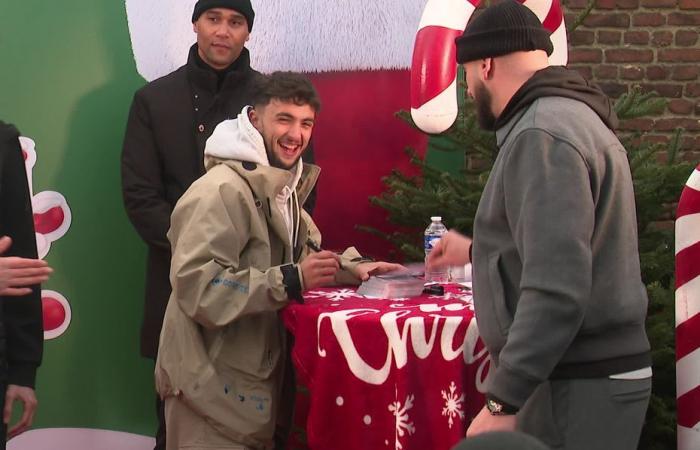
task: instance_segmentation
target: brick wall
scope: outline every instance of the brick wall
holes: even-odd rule
[[[569,35],[569,66],[578,70],[584,77],[597,83],[609,96],[616,98],[628,91],[635,85],[639,85],[644,92],[655,91],[668,100],[667,109],[659,116],[631,120],[621,124],[620,130],[640,130],[644,132],[644,139],[657,142],[667,142],[677,127],[684,128],[683,151],[687,160],[700,161],[700,0],[596,0],[596,5],[580,26]],[[575,17],[588,6],[588,0],[563,0],[567,25],[574,23]]]

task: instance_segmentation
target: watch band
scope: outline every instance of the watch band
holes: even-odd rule
[[[486,406],[490,413],[497,416],[504,415],[512,415],[516,414],[520,410],[516,407],[508,404],[490,395],[487,395],[486,400]]]

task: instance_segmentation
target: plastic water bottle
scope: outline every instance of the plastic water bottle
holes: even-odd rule
[[[440,216],[433,216],[431,219],[431,223],[426,229],[424,235],[424,241],[425,259],[426,261],[435,244],[441,239],[443,235],[447,233],[447,229],[443,224]],[[448,272],[446,267],[438,270],[428,271],[427,266],[426,265],[425,274],[425,281],[428,282],[447,283],[448,279]]]

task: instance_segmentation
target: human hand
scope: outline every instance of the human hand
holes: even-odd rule
[[[483,433],[494,431],[514,431],[516,428],[516,415],[492,415],[486,407],[485,405],[471,423],[466,433],[467,438]]]
[[[335,280],[335,275],[340,266],[337,255],[330,251],[323,250],[319,252],[310,254],[301,261],[300,266],[303,278],[305,290],[311,289],[322,286],[333,284]]]
[[[45,261],[38,259],[15,257],[0,257],[0,295],[13,296],[20,296],[30,294],[31,290],[30,286],[46,281],[53,270],[48,265]],[[10,247],[12,242],[9,237],[5,236],[0,239],[0,254],[5,253]]]
[[[10,384],[7,388],[4,408],[3,419],[5,426],[9,425],[14,402],[18,401],[22,403],[22,415],[19,421],[8,430],[7,436],[8,440],[28,430],[32,423],[33,419],[38,403],[36,398],[34,389],[28,387]]]
[[[358,264],[354,269],[353,272],[356,277],[363,281],[369,279],[370,275],[377,275],[402,269],[406,269],[405,267],[399,264],[380,261],[376,262],[367,262]]]
[[[471,239],[451,229],[435,244],[426,261],[426,266],[427,270],[432,270],[436,268],[441,268],[449,266],[462,266],[470,262],[470,258],[469,251],[472,243]]]

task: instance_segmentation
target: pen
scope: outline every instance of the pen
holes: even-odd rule
[[[322,249],[315,241],[310,238],[306,241],[307,246],[315,252],[320,252],[323,250]],[[340,270],[345,270],[340,260],[338,260]]]
[[[315,252],[321,252],[322,250],[320,246],[313,240],[310,238],[308,238],[306,243],[308,247],[312,249]]]

